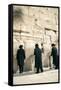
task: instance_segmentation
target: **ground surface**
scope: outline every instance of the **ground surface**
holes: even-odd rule
[[[17,72],[15,75],[14,73],[13,79],[13,83],[14,85],[21,84],[28,84],[41,83],[45,83],[54,82],[58,82],[58,70],[50,69],[52,70],[46,69],[45,68],[43,73],[41,73],[41,72],[37,74],[34,74],[36,73],[31,71],[27,72],[22,72],[24,73],[20,74]]]

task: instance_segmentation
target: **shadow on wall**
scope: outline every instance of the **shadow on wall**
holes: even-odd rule
[[[33,71],[34,65],[34,55],[30,55],[26,60],[24,66],[24,71]]]
[[[34,68],[34,62],[35,58],[34,60],[34,55],[30,55],[27,59],[25,59],[24,67],[24,71],[34,71],[35,66]],[[13,73],[16,73],[18,69],[17,61],[16,58],[14,58],[13,63]]]
[[[23,17],[22,19],[23,14],[22,10],[19,8],[15,8],[14,6],[13,13],[14,20],[16,20],[20,18],[21,20],[22,21],[23,21]]]

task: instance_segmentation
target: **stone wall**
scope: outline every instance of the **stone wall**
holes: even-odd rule
[[[34,53],[35,43],[38,43],[40,48],[41,48],[41,43],[43,43],[44,51],[43,56],[42,54],[43,66],[44,66],[48,67],[49,65],[49,58],[51,51],[51,44],[54,43],[55,43],[58,48],[57,44],[58,46],[58,8],[46,7],[39,7],[23,6],[14,6],[13,9],[13,52],[14,50],[13,55],[14,59],[13,68],[14,72],[16,72],[18,68],[17,63],[16,57],[17,49],[18,49],[20,44],[23,44],[26,54],[26,58],[24,67],[25,67],[24,69],[25,71],[30,70],[34,70]]]

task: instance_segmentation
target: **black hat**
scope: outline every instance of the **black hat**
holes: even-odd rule
[[[38,44],[35,44],[36,47],[38,47]]]
[[[55,46],[54,42],[52,45],[51,43],[51,46]]]
[[[19,48],[22,48],[23,46],[24,45],[20,45]]]

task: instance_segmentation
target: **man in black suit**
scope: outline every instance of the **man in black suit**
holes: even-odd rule
[[[55,65],[55,69],[57,69],[59,66],[59,62],[58,58],[57,49],[55,46],[55,44],[50,45],[52,46],[51,56],[53,57],[53,64]]]
[[[39,69],[41,69],[41,72],[43,72],[42,63],[42,51],[39,47],[37,43],[35,46],[34,52],[35,58],[35,66],[37,70],[36,74],[37,73],[39,73]]]
[[[23,45],[20,45],[18,50],[17,51],[17,61],[19,68],[21,74],[23,71],[24,62],[25,58],[25,52],[23,48]]]

